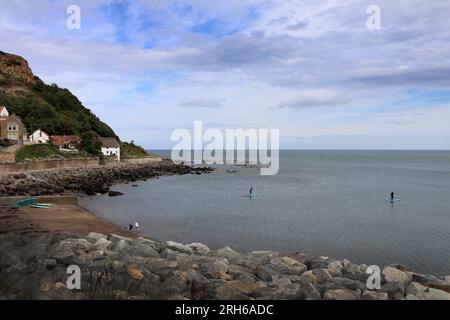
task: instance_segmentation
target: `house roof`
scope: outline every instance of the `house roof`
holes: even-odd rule
[[[39,136],[43,137],[41,136],[45,135],[47,135],[45,136],[50,137],[50,135],[44,131],[40,129],[36,130],[33,134],[33,135],[38,132],[39,132]]]
[[[65,144],[72,143],[80,143],[81,141],[81,137],[74,135],[68,135],[66,136],[52,136],[51,138],[52,140],[52,144],[58,146],[64,146]]]
[[[102,143],[102,147],[109,148],[119,148],[120,146],[116,139],[111,137],[99,137],[100,142]]]

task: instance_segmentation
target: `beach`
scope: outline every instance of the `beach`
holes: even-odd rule
[[[129,232],[124,228],[121,228],[101,219],[82,207],[76,204],[56,204],[47,209],[37,209],[29,207],[13,208],[1,208],[0,223],[0,234],[14,232],[19,234],[35,236],[50,233],[69,232],[79,236],[85,236],[91,232],[95,232],[107,234],[116,234],[131,237],[136,237],[135,233]],[[52,201],[52,199],[44,198],[44,201]]]

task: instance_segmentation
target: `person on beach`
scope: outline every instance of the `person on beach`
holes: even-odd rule
[[[129,231],[132,231],[133,229],[133,225],[129,224]]]
[[[135,228],[138,233],[140,232],[139,225],[139,223],[137,222],[135,222]]]

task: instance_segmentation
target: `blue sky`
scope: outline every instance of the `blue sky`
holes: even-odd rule
[[[21,55],[28,60],[33,71],[45,81],[69,88],[88,107],[113,127],[123,140],[134,140],[148,148],[171,148],[174,144],[170,139],[172,131],[178,128],[192,129],[194,120],[202,120],[206,127],[222,128],[280,128],[281,148],[332,149],[450,149],[450,18],[450,0],[435,1],[405,0],[394,1],[320,0],[284,1],[262,0],[236,1],[166,0],[111,1],[13,0],[3,2],[0,14],[0,50]],[[67,6],[77,4],[81,10],[81,30],[66,29]],[[381,30],[370,30],[366,27],[367,7],[375,4],[381,8]]]

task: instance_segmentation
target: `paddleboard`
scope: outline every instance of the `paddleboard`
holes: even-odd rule
[[[249,197],[249,198],[261,196],[258,194],[251,194],[253,195],[248,194],[247,195],[243,195],[243,197]]]
[[[50,206],[44,205],[32,205],[29,207],[33,208],[46,209],[50,208]]]
[[[27,206],[32,204],[36,202],[38,200],[35,198],[28,198],[30,199],[25,199],[17,202],[14,204],[18,207]]]
[[[390,199],[385,201],[393,203],[398,202],[400,202],[400,199],[396,198],[392,200]]]

